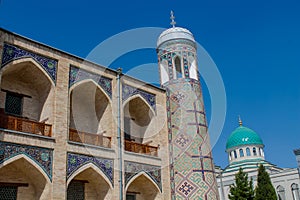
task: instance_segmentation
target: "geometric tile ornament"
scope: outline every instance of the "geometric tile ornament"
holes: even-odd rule
[[[34,59],[37,63],[41,64],[40,65],[51,78],[55,84],[56,82],[56,77],[57,65],[58,61],[41,55],[40,55],[18,47],[8,44],[5,43],[3,49],[3,53],[2,57],[1,68],[2,68],[7,64],[12,61],[23,58],[29,58],[27,57]]]
[[[155,112],[156,108],[156,96],[153,94],[149,93],[145,91],[126,84],[123,84],[122,87],[122,102],[126,101],[126,100],[132,96],[136,95],[137,94],[141,95],[148,104],[152,107]]]
[[[125,187],[126,187],[129,181],[137,174],[141,172],[145,172],[157,185],[160,189],[162,192],[161,174],[161,167],[157,166],[139,163],[127,161],[124,161],[125,169]]]
[[[111,99],[112,97],[112,80],[109,78],[96,74],[93,73],[79,68],[72,65],[70,66],[69,77],[69,88],[74,84],[83,80],[90,79],[96,82],[105,92]]]
[[[43,169],[43,170],[47,175],[49,178],[51,182],[52,180],[53,154],[53,149],[39,147],[23,145],[13,143],[5,142],[0,141],[0,165],[7,160],[15,156],[23,154],[32,160]]]
[[[78,169],[86,164],[91,163],[95,165],[97,167],[103,172],[113,185],[113,177],[114,177],[113,173],[113,169],[114,161],[111,159],[104,158],[98,157],[89,156],[81,154],[71,153],[68,152],[67,155],[67,179]]]
[[[213,200],[218,199],[218,195],[217,186],[211,152],[209,137],[207,133],[207,128],[204,108],[200,84],[199,81],[192,79],[187,78],[183,79],[172,80],[165,84],[167,95],[168,136],[169,140],[169,146],[171,185],[171,199],[198,199]]]

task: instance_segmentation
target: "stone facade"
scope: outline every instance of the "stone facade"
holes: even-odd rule
[[[18,199],[67,199],[68,192],[74,192],[74,188],[84,186],[82,191],[86,199],[119,199],[120,176],[119,178],[117,131],[117,104],[118,100],[117,81],[117,72],[84,60],[77,57],[1,29],[0,36],[1,89],[0,94],[0,185],[1,189],[10,190],[17,188]],[[133,195],[137,199],[170,199],[170,186],[168,150],[168,132],[166,120],[166,93],[164,89],[149,85],[124,75],[121,79],[123,90],[121,98],[121,125],[123,161],[123,194]],[[17,104],[21,98],[21,113],[8,107]],[[129,127],[130,140],[125,140],[125,126]],[[130,122],[124,122],[128,117]]]

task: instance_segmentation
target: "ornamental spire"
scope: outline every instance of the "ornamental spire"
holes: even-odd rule
[[[171,23],[170,23],[172,26],[174,28],[176,24],[174,13],[172,10],[171,11],[170,16],[171,14],[170,20],[171,18]]]
[[[239,120],[239,126],[242,126],[243,123],[242,122],[240,115],[238,116]]]

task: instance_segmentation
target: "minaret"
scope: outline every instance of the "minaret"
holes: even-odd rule
[[[191,32],[187,29],[175,26],[176,22],[172,10],[171,12],[171,23],[172,27],[162,32],[157,41],[157,50],[160,74],[160,79],[162,87],[166,88],[167,96],[167,106],[169,149],[170,174],[171,190],[171,199],[192,199],[215,200],[219,199],[210,144],[203,100],[201,86],[199,81],[197,61],[196,42]]]

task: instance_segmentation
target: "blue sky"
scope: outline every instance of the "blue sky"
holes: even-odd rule
[[[82,1],[38,1],[0,0],[0,27],[76,55],[85,58],[94,47],[109,37],[126,30],[142,27],[160,27],[169,28],[169,12],[174,9],[177,25],[188,28],[194,35],[195,39],[205,48],[216,64],[223,78],[227,97],[227,113],[224,128],[217,143],[212,150],[216,164],[224,167],[228,164],[225,152],[225,144],[229,135],[238,125],[237,116],[241,115],[244,125],[258,132],[265,143],[265,152],[267,160],[281,167],[296,167],[296,160],[292,150],[300,147],[300,20],[300,2],[296,0],[276,1],[260,1],[256,0],[248,1],[233,0],[229,1],[179,1],[173,0],[129,1],[100,1],[96,0]],[[148,49],[141,51],[136,51],[123,56],[112,64],[112,68],[123,66],[125,71],[137,65],[157,62],[155,49]],[[204,85],[204,91],[207,114],[210,115],[210,100],[207,90]]]

